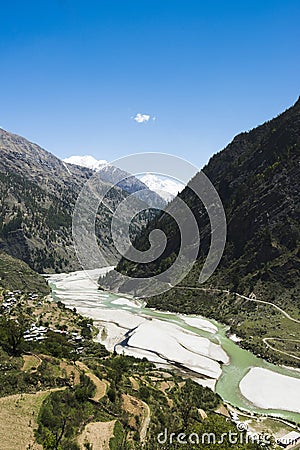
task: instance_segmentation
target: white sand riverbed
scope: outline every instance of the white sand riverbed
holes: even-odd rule
[[[251,368],[250,370],[240,383],[240,390],[243,396],[247,398],[252,403],[257,406],[264,409],[268,409],[292,411],[300,413],[300,379],[295,378],[276,373],[264,368]]]
[[[230,338],[233,342],[238,343],[242,341],[242,339],[235,334],[231,334],[229,337],[229,340]]]
[[[123,353],[140,357],[145,357],[153,362],[162,362],[173,361],[182,365],[198,373],[217,379],[221,373],[221,368],[219,362],[228,363],[228,357],[220,345],[212,343],[208,339],[187,331],[175,324],[166,322],[156,319],[134,315],[127,311],[98,310],[92,310],[92,315],[99,330],[98,341],[105,345],[107,349],[111,351],[115,349],[119,353]],[[129,330],[130,330],[128,342],[125,347],[118,345],[124,340]],[[80,312],[87,314],[86,308],[79,308]]]
[[[190,326],[201,329],[205,331],[207,331],[211,333],[216,333],[218,330],[218,328],[208,320],[198,317],[189,317],[182,315],[178,316],[187,324]]]
[[[141,306],[141,302],[137,300],[120,297],[120,298],[117,299],[112,301],[111,303],[114,305],[120,305],[127,306],[135,308]]]
[[[221,367],[220,362],[228,363],[229,359],[221,346],[198,334],[187,330],[178,323],[152,317],[142,310],[142,304],[134,298],[124,297],[112,298],[108,307],[107,302],[107,293],[99,291],[96,283],[101,271],[90,271],[49,276],[56,285],[56,294],[68,307],[76,307],[78,312],[93,319],[95,324],[99,329],[98,341],[105,345],[108,350],[147,358],[153,362],[165,364],[176,363],[197,373],[215,380],[221,376]],[[217,327],[208,320],[200,317],[189,317],[182,314],[180,317],[186,324],[213,334],[217,332]]]
[[[130,348],[136,348],[156,353],[163,359],[176,362],[198,373],[217,379],[221,374],[221,368],[218,360],[227,363],[229,359],[227,355],[221,347],[221,346],[210,342],[208,339],[189,332],[174,324],[154,319],[145,321],[130,333],[128,344]]]

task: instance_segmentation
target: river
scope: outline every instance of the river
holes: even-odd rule
[[[295,370],[270,364],[242,349],[226,335],[228,327],[213,320],[197,316],[168,313],[146,308],[144,303],[128,296],[112,294],[105,291],[98,290],[97,281],[100,273],[105,273],[109,268],[86,272],[82,271],[65,274],[54,274],[47,277],[52,290],[52,299],[62,301],[67,307],[74,308],[84,316],[92,318],[99,331],[97,340],[104,344],[108,349],[138,357],[144,357],[160,366],[171,367],[191,377],[201,384],[211,387],[227,402],[234,406],[251,413],[264,414],[300,423],[299,395],[300,383],[300,372]],[[241,381],[244,389],[241,394]]]

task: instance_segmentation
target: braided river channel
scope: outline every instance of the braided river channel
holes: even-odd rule
[[[252,413],[263,414],[300,423],[300,371],[270,364],[239,347],[237,343],[227,337],[229,327],[205,317],[163,312],[147,308],[145,302],[128,296],[119,295],[99,290],[97,283],[99,275],[107,272],[110,268],[91,271],[79,271],[66,274],[55,274],[47,276],[52,292],[52,300],[63,302],[68,308],[75,308],[81,314],[92,319],[99,332],[96,340],[105,345],[108,350],[150,360],[158,366],[171,368],[184,376],[188,376],[203,385],[211,387],[221,396],[224,401],[242,410]]]

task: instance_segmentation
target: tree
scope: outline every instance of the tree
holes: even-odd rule
[[[39,419],[39,432],[43,437],[42,439],[43,447],[50,450],[61,450],[61,442],[65,435],[67,428],[67,426],[72,419],[72,413],[75,414],[71,407],[73,398],[67,390],[65,393],[54,392],[46,399],[40,412]]]
[[[29,325],[28,319],[26,321],[24,317],[21,313],[17,318],[11,319],[13,318],[8,319],[4,317],[1,317],[0,322],[0,341],[1,345],[5,351],[9,354],[13,356],[19,356],[21,355],[25,345],[24,334]]]
[[[143,401],[147,401],[148,400],[150,396],[150,392],[148,388],[145,386],[141,386],[139,390],[140,397]]]

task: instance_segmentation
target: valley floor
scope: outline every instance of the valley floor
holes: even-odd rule
[[[69,307],[76,307],[80,313],[92,318],[99,330],[98,340],[110,350],[141,358],[145,357],[156,364],[175,368],[192,376],[198,383],[212,387],[228,402],[238,407],[255,413],[281,417],[300,423],[300,412],[294,396],[285,393],[300,392],[300,373],[270,364],[242,349],[225,336],[227,328],[214,321],[199,317],[157,311],[143,307],[144,303],[127,296],[123,297],[97,290],[98,273],[77,272],[66,275],[62,274],[50,276],[50,282],[55,296]],[[255,375],[258,370],[263,381],[262,385],[268,386],[269,392],[261,392],[256,389],[258,379]],[[244,301],[257,302],[255,298],[245,298]],[[284,314],[287,321],[293,318]],[[272,398],[277,395],[277,402]],[[279,388],[281,393],[276,395]]]

